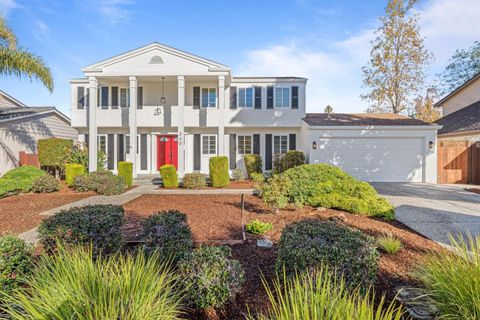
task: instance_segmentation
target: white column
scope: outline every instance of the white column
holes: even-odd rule
[[[133,177],[137,177],[137,122],[136,118],[137,104],[137,78],[133,76],[129,76],[129,96],[130,101],[129,106],[130,106],[129,111],[129,123],[130,145],[130,149],[131,161],[133,165]]]
[[[98,80],[94,77],[89,77],[89,88],[88,86],[89,94],[89,114],[88,125],[89,139],[88,143],[89,147],[88,149],[89,157],[89,172],[93,172],[97,170],[97,124],[96,117],[98,101],[97,94],[98,96]]]
[[[185,76],[178,76],[177,78],[178,82],[177,86],[178,90],[178,125],[177,129],[178,133],[178,172],[181,177],[185,172],[185,145],[184,122],[184,117],[185,95]]]
[[[221,75],[218,78],[218,100],[219,112],[218,135],[218,155],[222,156],[226,155],[225,150],[225,138],[224,129],[225,107],[225,76]]]

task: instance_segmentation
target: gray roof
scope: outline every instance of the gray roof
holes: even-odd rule
[[[438,132],[438,134],[455,134],[472,132],[476,132],[480,131],[480,100],[474,103],[457,111],[447,115],[444,117],[436,121],[436,123],[443,126]]]
[[[48,111],[53,111],[56,109],[53,107],[26,107],[22,108],[4,108],[0,109],[0,121],[6,121],[13,120],[36,114],[42,113]]]
[[[424,121],[392,113],[366,113],[356,114],[334,113],[329,114],[323,113],[307,113],[305,118],[303,120],[311,126],[401,126],[405,125],[410,126],[418,126],[433,125],[430,123],[424,122]]]

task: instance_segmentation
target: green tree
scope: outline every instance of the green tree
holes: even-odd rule
[[[428,122],[434,122],[440,118],[440,113],[434,106],[434,102],[438,96],[434,88],[429,88],[425,96],[419,95],[415,100],[415,118]]]
[[[364,86],[369,90],[360,97],[368,101],[370,105],[366,112],[386,112],[399,113],[408,109],[412,104],[414,98],[422,87],[425,77],[425,70],[433,56],[424,46],[424,40],[420,35],[418,24],[418,15],[413,15],[409,13],[415,1],[389,0],[386,9],[386,15],[380,18],[381,25],[375,32],[375,38],[372,42],[372,47],[367,65],[362,68]]]
[[[32,80],[34,79],[39,80],[47,87],[50,92],[53,91],[54,85],[52,76],[50,70],[41,57],[22,48],[17,46],[17,39],[11,28],[7,24],[4,18],[0,16],[0,77],[7,76],[26,77]]]
[[[454,55],[450,58],[449,62],[444,71],[438,76],[440,77],[441,93],[443,95],[455,89],[480,72],[480,41],[475,41],[473,45],[468,49],[457,49]]]
[[[327,105],[324,110],[324,113],[328,114],[328,115],[332,113],[333,113],[333,108],[329,105]]]

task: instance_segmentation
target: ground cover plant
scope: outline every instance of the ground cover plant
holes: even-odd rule
[[[25,283],[25,279],[32,272],[33,262],[32,252],[33,250],[32,246],[28,245],[22,240],[13,235],[6,235],[0,238],[0,305],[3,298],[1,292],[7,294],[18,288]]]
[[[377,238],[377,243],[380,249],[388,254],[392,255],[397,253],[397,252],[401,250],[402,246],[402,245],[401,241],[391,234],[389,233],[381,236]]]
[[[290,202],[300,205],[306,205],[316,207],[322,207],[340,209],[348,212],[361,214],[371,216],[376,216],[390,219],[394,219],[394,207],[384,198],[379,196],[374,188],[366,182],[363,182],[353,177],[337,167],[325,164],[306,164],[287,170],[282,174],[291,179],[291,184],[286,194]]]
[[[23,192],[30,192],[32,188],[33,183],[36,179],[45,175],[45,172],[33,166],[23,166],[11,170],[5,173],[0,179],[0,198],[17,194]]]
[[[257,219],[255,219],[246,224],[245,229],[248,233],[261,235],[268,231],[272,230],[273,227],[272,224],[263,222]]]
[[[179,184],[178,179],[178,175],[176,169],[174,165],[167,164],[165,165],[164,165],[159,168],[161,177],[162,178],[163,186],[166,188],[177,188]]]

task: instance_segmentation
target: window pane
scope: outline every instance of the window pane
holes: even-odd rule
[[[283,107],[286,108],[289,106],[290,98],[290,88],[284,88],[283,91]]]
[[[130,138],[127,134],[125,137],[126,155],[127,154],[131,153],[130,152]]]
[[[282,107],[282,90],[280,88],[276,88],[275,93],[275,107],[280,108]]]
[[[246,107],[253,107],[253,88],[247,88],[246,91]]]
[[[210,136],[210,154],[216,154],[216,136]]]
[[[215,88],[211,88],[210,90],[209,97],[209,107],[215,107],[216,105],[216,90]]]
[[[245,88],[241,88],[237,89],[239,90],[239,97],[238,99],[239,107],[245,107],[245,97],[246,93],[245,92]]]
[[[208,136],[203,136],[202,139],[202,154],[208,154]]]
[[[244,154],[244,136],[239,136],[238,139],[238,153],[240,154]]]
[[[207,107],[208,105],[208,89],[204,88],[202,90],[202,95],[201,100],[202,98],[201,106],[203,107]]]
[[[252,152],[252,137],[250,136],[245,136],[245,143],[244,148],[245,154],[251,154]]]

